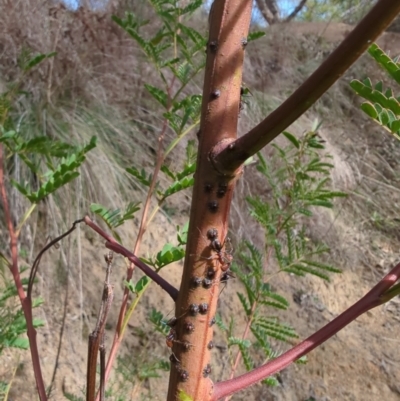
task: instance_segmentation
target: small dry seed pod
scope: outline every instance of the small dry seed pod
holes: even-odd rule
[[[199,308],[199,309],[200,314],[204,314],[203,315],[207,313],[208,311],[208,304],[206,303],[202,303],[198,306]]]
[[[104,256],[105,261],[109,266],[112,263],[113,259],[113,252],[111,251],[109,251],[107,255],[106,253]]]

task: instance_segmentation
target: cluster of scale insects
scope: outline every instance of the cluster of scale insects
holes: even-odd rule
[[[230,268],[232,261],[231,250],[227,250],[225,246],[218,238],[218,232],[216,228],[212,228],[207,231],[207,238],[210,242],[210,247],[215,254],[211,258],[218,260],[222,274],[219,281],[222,283],[226,283],[230,277],[233,277]],[[192,288],[197,288],[201,286],[206,289],[210,289],[215,282],[216,271],[213,266],[208,266],[206,271],[204,277],[193,276],[192,281]],[[174,327],[177,323],[178,318],[174,317],[167,322],[170,327],[170,331],[166,338],[166,343],[168,347],[172,349],[174,343],[180,344],[184,352],[194,346],[188,341],[179,341],[177,338],[177,333]],[[225,182],[220,182],[217,186],[215,193],[217,199],[212,199],[207,202],[207,207],[210,213],[217,213],[219,209],[219,204],[218,200],[224,197],[228,189],[228,184]],[[187,314],[194,317],[199,314],[206,315],[209,311],[209,305],[206,303],[191,304],[183,316]],[[189,379],[189,374],[187,370],[183,369],[178,359],[173,352],[170,356],[170,362],[177,370],[180,380],[184,382]],[[185,321],[183,326],[184,334],[189,335],[195,331],[195,325],[190,321]],[[219,45],[217,40],[210,40],[207,46],[212,53],[217,53]],[[221,96],[221,90],[216,88],[210,93],[210,100],[213,101],[217,99]],[[211,182],[204,185],[204,191],[209,194],[214,193],[214,186]],[[211,365],[207,364],[203,369],[203,377],[208,377],[211,373]],[[242,97],[246,91],[241,87],[239,111],[243,108]],[[241,45],[244,50],[248,43],[247,38],[241,38]],[[214,343],[211,341],[206,345],[209,350],[214,349]],[[209,322],[210,327],[215,324],[215,316]],[[202,133],[199,131],[198,136]]]
[[[213,228],[207,231],[207,238],[210,242],[210,247],[216,253],[212,258],[218,259],[222,274],[219,282],[227,282],[229,278],[233,276],[229,269],[232,261],[231,250],[224,249],[225,245],[220,242],[218,238],[218,233],[217,229]],[[178,319],[177,317],[173,317],[166,323],[170,327],[170,331],[166,338],[166,343],[168,347],[172,349],[174,343],[179,344],[185,352],[189,350],[194,346],[188,341],[179,341],[177,338],[177,333],[175,329]],[[206,289],[210,289],[213,284],[216,273],[213,266],[208,266],[204,277],[200,277],[194,276],[192,280],[192,287],[197,288],[201,286]],[[206,303],[190,304],[187,311],[180,317],[187,315],[194,317],[198,315],[207,315],[210,306]],[[188,380],[189,376],[188,372],[182,368],[180,362],[173,352],[170,356],[170,362],[177,370],[180,380],[184,382]],[[195,325],[190,321],[185,321],[183,326],[184,334],[189,335],[195,331]],[[208,377],[211,373],[211,365],[207,364],[203,370],[203,377]],[[213,341],[209,341],[207,348],[211,351],[214,347]],[[210,327],[215,324],[215,316],[209,322]]]

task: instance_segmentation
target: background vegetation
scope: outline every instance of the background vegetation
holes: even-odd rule
[[[133,2],[110,3],[101,12],[85,6],[72,13],[61,4],[49,4],[32,0],[21,2],[4,2],[0,5],[1,33],[0,93],[5,93],[15,87],[20,91],[13,97],[9,123],[17,127],[25,139],[44,135],[76,145],[87,143],[95,134],[98,144],[80,168],[80,176],[37,208],[23,233],[20,255],[29,265],[48,237],[55,237],[68,228],[75,219],[88,212],[90,203],[100,203],[110,208],[119,208],[143,198],[143,188],[123,170],[130,164],[151,172],[162,117],[159,108],[144,86],[144,82],[160,83],[159,78],[138,48],[110,18],[112,13],[122,17],[128,8],[141,19],[150,21],[145,28],[149,34],[158,29],[150,6]],[[376,81],[386,77],[365,57],[289,131],[299,137],[310,131],[315,120],[323,122],[318,134],[332,160],[333,170],[329,173],[335,190],[350,193],[349,197],[335,202],[336,209],[315,212],[306,225],[305,238],[316,243],[322,240],[331,247],[330,256],[354,286],[346,288],[340,278],[333,278],[330,285],[309,277],[299,281],[281,277],[272,283],[293,305],[285,319],[302,337],[332,317],[357,298],[388,269],[390,262],[396,258],[399,238],[398,218],[400,206],[399,175],[399,144],[390,135],[385,135],[357,110],[358,100],[348,86],[350,79],[367,75]],[[45,378],[50,381],[56,358],[62,328],[61,357],[55,381],[55,399],[61,399],[62,392],[82,396],[87,335],[93,328],[103,277],[101,257],[103,246],[90,232],[78,230],[76,235],[45,257],[34,292],[45,301],[36,314],[45,325],[40,329],[39,344],[45,363]],[[388,329],[396,322],[397,302],[393,301],[384,311],[373,312],[373,322],[356,323],[310,357],[308,365],[289,369],[282,373],[275,388],[255,387],[252,397],[272,394],[279,399],[295,399],[327,396],[333,399],[361,399],[377,389],[389,400],[397,398],[399,377],[395,365],[400,355],[381,356],[379,339],[384,335],[397,342]],[[241,115],[240,126],[243,131],[275,107],[313,70],[350,28],[331,22],[340,18],[347,21],[335,2],[313,2],[321,11],[312,11],[311,1],[297,19],[323,22],[303,24],[293,21],[288,27],[277,24],[266,29],[266,37],[248,46],[244,81],[250,92]],[[172,302],[153,296],[144,296],[137,318],[128,325],[133,335],[128,338],[112,382],[112,395],[116,399],[162,398],[167,375],[161,362],[168,359],[163,337],[147,322],[152,307],[169,317],[173,309]],[[246,168],[234,206],[231,238],[240,259],[240,243],[246,239],[263,248],[264,234],[249,218],[242,194],[269,197],[273,188],[267,188],[255,164]],[[176,241],[175,226],[183,227],[188,217],[188,194],[177,199],[171,198],[154,221],[155,230],[146,234],[141,257],[150,257],[160,250],[166,239]],[[2,352],[4,391],[11,382],[10,398],[29,399],[33,387],[28,354],[8,348]],[[230,313],[241,309],[235,293],[240,289],[239,280],[231,280],[223,294],[221,320],[229,321]],[[231,362],[223,329],[216,339],[218,366],[213,375],[224,378]],[[14,219],[20,221],[28,205],[16,190],[11,189]],[[9,161],[10,177],[19,181],[32,178],[16,158]],[[25,74],[23,65],[35,53],[57,54]],[[121,296],[124,261],[118,260],[114,269],[116,299]],[[207,16],[201,9],[190,22],[201,33],[207,29]],[[133,242],[138,228],[138,221],[134,219],[118,232]],[[398,36],[387,33],[382,39],[381,45],[395,54]],[[177,286],[180,275],[180,264],[166,268],[164,273]],[[192,80],[187,89],[192,94],[202,93],[200,77]],[[7,294],[9,279],[3,265],[1,279],[1,294]],[[8,240],[3,226],[0,235],[3,250]],[[263,157],[269,160],[276,156],[276,150],[270,148]],[[115,326],[116,313],[110,315],[109,329]],[[178,153],[185,154],[186,142],[178,145]],[[287,140],[281,138],[274,143],[282,147],[287,145]],[[367,356],[375,354],[382,358],[378,364]],[[6,306],[18,318],[11,301]],[[354,363],[350,372],[341,365]],[[195,129],[187,137],[195,140]],[[171,165],[184,161],[170,159]],[[242,327],[238,326],[236,335],[242,334]],[[170,141],[174,133],[167,131]],[[66,284],[70,290],[65,298]],[[379,325],[385,321],[385,330]]]

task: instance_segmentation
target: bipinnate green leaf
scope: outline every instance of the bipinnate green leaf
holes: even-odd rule
[[[223,321],[220,315],[218,314],[216,314],[215,317],[215,322],[218,328],[223,332],[227,333],[229,329]]]
[[[176,247],[169,243],[167,243],[160,252],[157,253],[156,258],[156,264],[158,268],[161,268],[171,263],[176,262],[182,259],[183,259],[184,255],[185,255],[185,251],[183,247]]]
[[[141,277],[135,285],[134,281],[131,279],[129,282],[125,280],[124,282],[125,286],[129,289],[129,291],[136,295],[140,295],[146,288],[149,285],[151,281],[147,276],[146,276]]]
[[[153,97],[156,101],[157,100],[166,110],[168,106],[168,95],[162,90],[149,84],[145,84],[144,86]]]
[[[167,190],[161,195],[164,199],[178,192],[188,188],[192,187],[194,183],[194,178],[193,176],[191,177],[185,177],[178,181],[176,181],[171,185],[167,188]]]
[[[258,39],[264,36],[265,36],[265,32],[261,31],[254,31],[249,33],[247,38],[247,42],[250,42]]]
[[[181,8],[180,16],[181,15],[190,14],[192,13],[202,6],[203,2],[202,0],[193,0],[195,1],[190,1],[185,7]]]
[[[262,380],[261,383],[270,387],[275,387],[280,385],[280,382],[273,376],[271,376],[266,379]]]
[[[398,84],[400,84],[400,64],[392,59],[374,42],[368,49],[368,53],[377,61],[380,66],[384,68],[393,79],[395,79]]]
[[[143,167],[141,171],[139,171],[136,167],[132,166],[133,167],[126,168],[126,171],[133,176],[143,185],[147,187],[149,187],[151,182],[152,174],[146,175],[145,169],[144,171]]]
[[[165,336],[167,335],[170,329],[165,318],[162,313],[154,308],[153,307],[151,311],[149,314],[149,318],[150,322],[154,325],[156,330],[160,333]]]
[[[251,312],[251,309],[249,304],[247,300],[243,294],[238,292],[237,293],[238,297],[247,316],[250,316]]]
[[[380,81],[373,87],[371,80],[368,78],[362,81],[354,80],[349,84],[355,92],[368,101],[361,104],[361,108],[366,114],[385,128],[390,132],[398,139],[400,139],[400,98],[394,96],[391,88],[384,89],[382,81]],[[398,62],[398,58],[392,59],[381,49],[376,44],[372,44],[369,48],[368,52],[385,71],[398,83],[400,83],[400,65]]]
[[[361,104],[361,110],[362,110],[370,117],[376,120],[378,119],[378,114],[374,106],[369,102],[365,102]]]
[[[298,139],[293,135],[290,133],[286,131],[284,131],[283,134],[298,150],[300,147],[300,143]]]
[[[251,357],[249,350],[251,343],[248,339],[243,339],[232,336],[228,338],[228,346],[231,347],[235,345],[237,345],[238,346],[244,362],[247,371],[249,371],[253,369],[254,365],[254,363]]]
[[[270,285],[266,283],[267,284],[263,284],[260,290],[262,297],[259,301],[261,304],[275,307],[276,308],[286,310],[289,306],[289,302],[282,296],[271,290],[271,286]]]
[[[179,226],[177,226],[177,236],[178,244],[181,245],[186,245],[187,241],[188,232],[189,226],[189,220],[182,228],[181,230]]]
[[[88,145],[78,149],[76,152],[65,158],[63,157],[60,162],[54,170],[50,170],[46,173],[44,175],[45,180],[37,191],[33,192],[28,185],[23,185],[13,180],[11,181],[12,185],[16,188],[33,203],[38,203],[47,196],[74,179],[79,176],[79,172],[76,171],[85,160],[85,154],[96,146],[96,137],[92,137],[92,138]]]
[[[254,320],[252,325],[256,326],[260,329],[263,330],[264,334],[270,337],[286,342],[290,341],[290,339],[295,338],[299,338],[294,328],[288,325],[280,323],[276,318],[270,318],[258,317]]]
[[[120,209],[111,210],[99,204],[94,203],[90,205],[90,210],[97,215],[102,218],[102,219],[107,225],[111,230],[113,230],[124,223],[126,221],[134,218],[134,215],[136,211],[140,210],[139,203],[130,202],[122,213]],[[119,236],[118,239],[120,241]]]

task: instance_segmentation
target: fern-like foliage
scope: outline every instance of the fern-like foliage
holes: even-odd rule
[[[382,80],[374,85],[368,77],[362,81],[358,80],[351,81],[350,86],[357,94],[366,100],[361,105],[361,109],[371,118],[382,126],[400,140],[400,96],[396,96],[391,88],[384,88]],[[383,51],[378,45],[374,43],[369,47],[368,52],[374,59],[379,66],[385,70],[395,83],[400,84],[400,69],[399,56],[392,58]]]
[[[24,335],[27,330],[25,318],[21,307],[16,307],[15,301],[17,297],[17,291],[14,284],[7,281],[3,274],[3,266],[0,266],[0,273],[1,280],[0,291],[0,356],[5,348],[10,348],[29,349],[29,340]],[[36,328],[44,326],[44,322],[40,319],[35,318],[32,325]],[[32,305],[34,307],[40,306],[44,301],[40,298],[33,300]],[[22,282],[25,289],[28,283],[28,279],[23,277]]]
[[[21,134],[13,130],[5,132],[3,128],[1,131],[0,142],[4,143],[8,150],[11,154],[18,155],[28,168],[36,179],[36,189],[31,188],[31,183],[28,182],[22,183],[11,180],[12,185],[16,188],[32,203],[38,203],[46,197],[79,176],[78,170],[81,165],[86,159],[86,154],[96,146],[96,137],[92,137],[90,141],[87,145],[80,147],[75,147],[60,141],[53,141],[48,137],[39,137],[29,140],[25,140]],[[43,171],[43,163],[47,168]]]
[[[149,21],[141,21],[132,13],[126,13],[124,19],[114,16],[113,20],[130,35],[146,57],[154,66],[160,78],[158,83],[153,81],[144,85],[148,93],[157,104],[159,110],[162,110],[162,116],[175,136],[166,147],[163,155],[164,161],[167,156],[185,136],[194,131],[200,120],[202,96],[197,94],[185,94],[186,87],[204,67],[206,39],[203,35],[185,23],[185,19],[191,16],[203,3],[199,0],[193,0],[182,4],[168,0],[149,0],[156,18],[160,20],[160,29],[151,35],[145,34],[142,28]],[[183,165],[171,167],[165,160],[161,169],[171,182],[167,185],[157,182],[155,191],[160,206],[169,197],[192,186],[196,155],[194,141],[188,141],[186,148],[187,158]],[[133,166],[125,169],[141,186],[149,187],[152,180],[152,175],[141,167]],[[172,87],[170,78],[171,72],[174,77],[174,84]]]
[[[250,333],[247,337],[237,337],[234,331],[235,324],[232,318],[228,327],[219,317],[216,321],[217,325],[225,334],[230,352],[235,349],[239,352],[245,368],[249,370],[260,364],[277,357],[281,353],[277,345],[281,342],[291,343],[298,337],[294,328],[285,323],[282,318],[282,312],[290,306],[288,300],[274,289],[270,282],[273,274],[284,272],[291,273],[297,276],[303,276],[308,273],[329,281],[330,273],[337,273],[341,270],[323,261],[323,255],[330,251],[323,243],[313,243],[306,235],[304,225],[306,219],[311,216],[317,207],[332,208],[335,198],[346,196],[341,192],[330,189],[330,171],[333,167],[328,156],[320,155],[325,145],[315,129],[298,138],[288,132],[283,133],[289,143],[284,148],[274,144],[275,154],[268,162],[260,153],[257,169],[266,181],[265,185],[268,189],[266,197],[247,197],[251,215],[265,231],[265,248],[261,250],[248,241],[242,244],[232,266],[232,271],[243,286],[243,290],[237,293]],[[269,386],[278,384],[276,377],[271,377],[262,382]],[[272,266],[278,266],[274,272]],[[271,263],[273,257],[275,263]]]
[[[130,202],[126,207],[124,211],[117,209],[112,210],[105,207],[99,204],[90,204],[90,210],[101,218],[107,225],[111,230],[116,239],[121,243],[121,239],[119,235],[114,229],[122,225],[125,221],[133,219],[136,211],[140,210],[139,203]]]
[[[321,156],[319,152],[324,148],[323,142],[319,137],[317,132],[312,131],[305,134],[302,138],[298,139],[288,132],[283,133],[290,143],[287,147],[281,147],[274,145],[276,152],[273,159],[268,164],[262,155],[258,155],[260,162],[256,169],[267,179],[270,189],[268,198],[250,197],[247,200],[250,206],[251,215],[256,219],[265,230],[267,251],[273,247],[274,254],[281,270],[302,275],[308,272],[328,280],[328,272],[340,272],[334,267],[316,260],[322,254],[329,252],[329,248],[322,244],[311,244],[306,236],[303,223],[305,218],[312,216],[316,207],[332,208],[334,199],[346,196],[343,192],[332,190],[330,186],[330,170],[334,167],[329,161],[329,156]],[[271,166],[280,166],[275,169]]]

